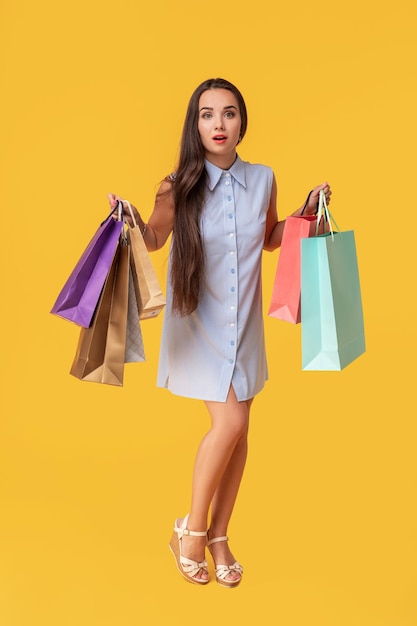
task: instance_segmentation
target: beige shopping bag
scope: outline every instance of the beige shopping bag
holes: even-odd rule
[[[126,243],[125,239],[121,238],[90,328],[82,328],[75,357],[71,368],[70,373],[81,380],[123,386],[123,380],[126,345],[130,252],[130,248]]]
[[[128,206],[134,226],[128,228],[127,236],[129,244],[131,247],[131,261],[132,271],[136,294],[140,309],[140,319],[146,319],[157,316],[163,309],[166,305],[166,301],[161,289],[140,229],[136,222],[129,202],[125,201]]]

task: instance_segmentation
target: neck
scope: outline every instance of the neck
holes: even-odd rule
[[[211,154],[205,157],[211,163],[224,170],[230,169],[234,163],[237,157],[237,153],[235,151],[233,155],[227,154],[229,155],[215,155]]]

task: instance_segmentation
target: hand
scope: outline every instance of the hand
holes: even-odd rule
[[[114,194],[110,193],[108,193],[107,196],[110,206],[110,208],[116,209],[117,207],[118,202],[122,199],[118,196]]]
[[[125,200],[124,203],[121,198],[117,195],[110,193],[107,196],[111,209],[115,209],[114,216],[117,217],[117,210],[118,202],[122,202],[123,207],[123,211],[122,215],[132,228],[134,225],[128,206]],[[138,212],[136,208],[131,204],[131,208],[137,224],[142,222],[142,221]]]
[[[313,215],[317,213],[317,209],[318,205],[320,191],[323,190],[325,194],[327,205],[330,202],[332,193],[328,182],[324,182],[324,183],[314,188],[311,192],[309,196],[308,202],[304,210],[304,215]]]

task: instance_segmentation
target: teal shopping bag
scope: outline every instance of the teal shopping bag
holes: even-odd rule
[[[364,323],[354,231],[336,232],[331,228],[330,232],[323,235],[301,240],[301,316],[302,338],[302,370],[341,370],[358,357],[365,351]],[[323,199],[322,204],[330,223],[331,217]]]

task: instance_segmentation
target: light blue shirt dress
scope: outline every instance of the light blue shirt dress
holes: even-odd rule
[[[206,200],[201,217],[200,228],[206,254],[204,283],[199,306],[190,316],[180,317],[171,312],[172,293],[168,269],[167,302],[164,317],[157,382],[157,386],[167,388],[174,394],[196,399],[225,402],[231,385],[239,402],[254,397],[262,388],[268,376],[265,347],[262,304],[261,263],[267,212],[270,201],[273,173],[270,167],[244,162],[238,156],[232,167],[227,172],[207,161],[208,186]]]

